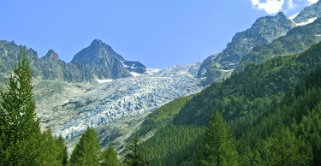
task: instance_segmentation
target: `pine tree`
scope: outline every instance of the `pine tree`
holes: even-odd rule
[[[90,128],[88,128],[84,133],[81,138],[79,142],[76,146],[70,158],[70,160],[69,162],[71,166],[97,166],[99,165],[100,149],[99,141],[98,140],[97,135],[94,129]]]
[[[149,165],[149,163],[146,159],[145,161],[144,154],[140,152],[139,153],[138,146],[139,140],[138,136],[135,136],[132,142],[132,143],[129,148],[130,152],[125,156],[125,161],[127,165],[132,166],[144,166]]]
[[[117,153],[112,146],[110,146],[103,152],[102,157],[102,162],[101,166],[120,166],[120,163],[117,156]]]
[[[237,154],[235,143],[227,127],[226,123],[225,123],[221,114],[217,112],[210,122],[210,126],[207,128],[203,142],[202,152],[201,153],[200,158],[198,162],[199,165],[207,166],[211,165],[218,166],[230,166],[239,165],[237,164],[238,156],[238,152]]]
[[[26,52],[26,50],[23,50],[21,59],[15,67],[8,80],[7,91],[1,92],[0,111],[0,141],[2,145],[0,152],[0,160],[2,165],[10,166],[11,165],[35,165],[35,160],[42,150],[41,137],[40,127],[35,114],[35,103],[33,97],[32,77],[32,73]]]

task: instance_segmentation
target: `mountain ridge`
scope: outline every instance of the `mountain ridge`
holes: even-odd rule
[[[244,56],[254,47],[262,45],[268,43],[281,36],[286,35],[287,32],[294,27],[294,23],[289,19],[281,12],[274,16],[267,16],[261,17],[256,20],[251,27],[244,31],[236,33],[233,38],[231,42],[227,44],[226,48],[222,50],[219,54],[213,55],[204,60],[198,73],[198,77],[206,77],[205,84],[209,84],[217,80],[225,78],[231,74],[234,69],[238,64],[243,56]]]
[[[0,40],[0,54],[1,64],[0,71],[3,73],[7,73],[12,70],[12,66],[19,58],[22,49],[27,49],[33,67],[33,76],[45,79],[57,79],[69,82],[86,82],[95,81],[95,78],[104,79],[115,79],[129,77],[133,76],[131,72],[143,73],[146,72],[146,67],[142,63],[134,61],[127,61],[122,56],[116,53],[109,45],[98,39],[92,41],[91,45],[82,50],[76,54],[71,62],[67,63],[60,59],[59,55],[52,49],[48,50],[45,56],[39,58],[37,52],[22,45],[18,45],[12,41]]]
[[[312,18],[315,17],[321,17],[321,1],[320,1],[316,2],[316,3],[304,8],[303,10],[299,12],[299,14],[292,20],[297,23],[301,23],[307,21],[307,20]]]

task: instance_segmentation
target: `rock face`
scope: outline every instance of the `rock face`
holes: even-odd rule
[[[242,59],[239,65],[235,71],[238,72],[243,70],[246,65],[251,64],[259,64],[264,62],[269,59],[274,57],[295,54],[302,52],[309,48],[313,45],[319,43],[321,40],[321,1],[305,8],[294,18],[292,18],[293,24],[294,22],[295,27],[290,30],[285,36],[280,37],[269,43],[259,46],[255,47],[246,55]]]
[[[60,60],[58,54],[53,50],[49,50],[47,54],[43,57],[37,60],[36,66],[35,66],[38,70],[38,75],[47,80],[62,80],[70,82],[73,81],[80,81],[81,79],[81,74],[77,67],[75,65],[66,63],[64,61]]]
[[[32,65],[38,60],[38,55],[36,51],[32,49],[27,49],[27,47],[25,46],[19,46],[12,41],[12,42],[7,41],[3,40],[0,40],[0,73],[3,74],[12,71],[12,69],[13,65],[17,63],[21,56],[21,53],[22,49],[26,49],[30,60]]]
[[[247,55],[243,57],[239,65],[235,71],[239,72],[243,70],[246,65],[251,64],[258,64],[263,63],[267,60],[271,58],[279,56],[283,56],[295,54],[302,52],[309,48],[313,45],[319,43],[321,40],[321,18],[317,18],[314,22],[302,26],[298,26],[290,30],[286,35],[279,38],[268,44],[267,44],[253,48]]]
[[[126,69],[130,72],[134,72],[142,74],[142,73],[146,72],[146,68],[142,63],[134,61],[124,61],[123,64]]]
[[[130,72],[135,72],[144,73],[146,70],[145,66],[138,62],[127,61],[120,55],[115,52],[111,47],[104,43],[100,40],[95,39],[91,44],[91,45],[77,53],[74,57],[71,63],[77,66],[83,75],[82,76],[82,80],[91,80],[95,78],[102,79],[111,79],[122,78],[131,76]]]
[[[303,9],[293,20],[295,23],[303,23],[307,21],[312,18],[319,17],[321,17],[321,1],[318,1],[318,2],[314,4]]]
[[[280,13],[275,16],[268,16],[259,18],[252,26],[252,27],[243,32],[237,33],[233,38],[231,42],[227,44],[227,46],[221,53],[208,57],[203,63],[198,73],[198,77],[206,77],[206,83],[210,83],[216,80],[218,80],[231,73],[233,70],[239,63],[242,57],[248,54],[252,49],[254,47],[260,46],[271,42],[275,39],[286,34],[290,29],[294,27],[294,23],[289,19],[282,13]]]

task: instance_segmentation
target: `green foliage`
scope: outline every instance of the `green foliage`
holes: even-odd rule
[[[215,83],[210,86],[197,95],[192,98],[191,102],[185,105],[184,107],[174,119],[174,124],[188,124],[205,125],[209,124],[210,117],[217,111],[222,113],[225,119],[231,121],[238,121],[244,118],[251,119],[255,119],[261,115],[266,111],[266,107],[272,106],[280,102],[284,95],[288,93],[292,93],[295,89],[296,85],[308,75],[312,71],[317,67],[321,65],[321,57],[319,53],[321,50],[321,42],[311,48],[307,51],[301,54],[293,56],[279,57],[272,59],[261,65],[251,65],[245,68],[244,72],[235,74],[228,79],[221,83]]]
[[[117,153],[112,146],[109,146],[102,154],[102,161],[101,166],[120,166],[120,161],[118,160]]]
[[[178,113],[185,104],[190,101],[193,95],[189,95],[191,96],[188,96],[176,99],[166,104],[152,112],[150,115],[148,115],[137,132],[139,136],[143,136],[144,135],[150,131],[155,130],[161,128],[166,125],[172,122],[172,120]]]
[[[6,92],[1,92],[0,111],[0,144],[0,158],[1,164],[8,166],[13,165],[36,165],[36,159],[42,151],[43,145],[41,139],[41,135],[38,121],[36,120],[35,111],[35,103],[33,99],[32,86],[31,82],[32,78],[32,74],[27,56],[25,49],[22,53],[21,61],[15,67],[9,79]]]
[[[67,148],[65,145],[63,153],[62,164],[63,166],[67,166],[68,164],[68,153]]]
[[[43,150],[39,155],[39,157],[37,157],[37,164],[43,166],[63,166],[67,164],[68,154],[67,153],[63,138],[61,137],[60,137],[57,139],[52,137],[51,132],[49,129],[48,131],[43,134],[43,140],[45,145]]]
[[[275,166],[281,165],[283,166],[304,165],[308,165],[310,158],[306,155],[309,155],[309,153],[301,153],[305,151],[300,151],[300,144],[301,142],[297,140],[295,135],[287,128],[281,128],[271,137],[268,138],[265,142],[263,146],[264,147],[263,154],[265,155],[263,155],[266,161],[266,165]]]
[[[321,66],[321,42],[308,50],[298,55],[281,57],[274,58],[261,65],[251,65],[245,68],[244,72],[234,74],[228,79],[220,83],[215,83],[193,97],[190,102],[184,105],[180,112],[174,118],[172,123],[162,128],[151,138],[141,145],[148,156],[152,153],[153,157],[147,157],[150,161],[161,162],[165,165],[193,165],[181,161],[186,160],[192,161],[195,160],[195,151],[202,150],[200,141],[196,139],[188,143],[181,146],[175,146],[178,142],[168,145],[160,143],[165,142],[171,138],[179,138],[181,133],[177,130],[169,131],[175,128],[180,128],[183,124],[187,128],[193,128],[196,126],[208,126],[210,123],[210,117],[217,112],[221,113],[226,121],[226,125],[231,129],[237,143],[237,151],[239,155],[239,165],[320,165],[321,143],[321,122],[320,118],[321,112],[321,70],[319,66]],[[172,156],[178,160],[174,160],[167,156]],[[190,148],[192,144],[194,148]]]
[[[321,165],[321,158],[316,156],[318,156],[321,154],[321,120],[321,102],[319,102],[315,108],[309,112],[308,112],[306,116],[303,117],[301,122],[298,125],[297,132],[299,136],[299,139],[304,140],[304,142],[307,146],[310,145],[312,149],[312,153],[314,157],[315,156],[312,160],[313,165]]]
[[[139,148],[143,151],[146,156],[146,158],[150,161],[151,165],[156,165],[161,162],[165,165],[191,165],[195,162],[193,156],[197,155],[195,150],[198,146],[197,142],[201,142],[201,136],[204,132],[203,128],[199,127],[185,126],[176,126],[170,125],[160,129],[152,138],[141,144]]]
[[[243,131],[241,135],[238,139],[239,145],[238,149],[242,156],[244,166],[247,163],[253,163],[253,155],[250,151],[255,151],[260,153],[261,160],[260,165],[288,165],[320,165],[320,161],[319,157],[320,151],[320,128],[318,127],[321,122],[319,118],[321,113],[319,110],[319,106],[321,102],[321,83],[319,78],[321,74],[321,69],[318,68],[308,76],[303,82],[298,84],[298,86],[294,92],[286,95],[281,103],[271,108],[272,107],[266,109],[265,114],[250,123],[245,120],[234,126],[234,128],[242,126]],[[279,126],[287,126],[284,128]]]
[[[140,128],[137,132],[139,136],[143,136],[149,132],[157,132],[151,139],[146,142],[143,142],[139,147],[144,153],[146,157],[151,165],[159,165],[166,164],[181,163],[187,165],[193,163],[192,158],[186,158],[186,156],[195,155],[195,154],[192,150],[194,146],[196,140],[200,139],[199,136],[204,131],[199,128],[188,127],[182,126],[174,126],[170,125],[174,116],[178,113],[185,104],[190,101],[193,95],[188,96],[176,99],[165,105],[156,110],[147,117]]]
[[[39,122],[37,121],[35,113],[35,102],[33,98],[32,73],[25,49],[22,53],[22,57],[18,64],[15,67],[8,80],[7,90],[1,92],[0,109],[0,165],[7,166],[15,166],[26,165],[35,166],[39,165],[44,166],[64,166],[68,164],[68,154],[62,137],[56,138],[53,137],[50,130],[43,133],[40,132]],[[92,129],[88,129],[83,136],[73,153],[70,160],[70,165],[84,165],[88,166],[93,165],[100,165],[100,146],[95,131]],[[117,162],[117,154],[108,151],[106,152],[104,162],[109,164],[108,160],[116,156],[116,160]],[[111,156],[108,158],[108,154]],[[116,161],[114,165],[117,165]]]
[[[135,136],[132,141],[132,143],[129,147],[129,152],[125,157],[125,163],[129,166],[144,166],[149,165],[149,163],[145,158],[143,153],[139,151],[138,147],[139,139],[137,136]]]
[[[201,153],[201,156],[199,160],[198,165],[207,166],[213,165],[216,166],[231,166],[238,165],[238,154],[236,150],[236,147],[235,142],[221,114],[217,112],[210,122],[209,126],[206,130]]]
[[[90,128],[88,128],[84,133],[81,138],[79,142],[76,146],[74,150],[71,155],[70,160],[69,162],[71,166],[97,166],[99,165],[100,153],[100,147],[96,133],[94,129]]]

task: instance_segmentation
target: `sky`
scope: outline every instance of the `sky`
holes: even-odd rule
[[[77,52],[86,47],[95,39],[100,39],[110,46],[127,60],[139,61],[151,68],[162,68],[176,65],[200,62],[212,54],[220,52],[232,38],[236,32],[244,31],[252,25],[257,18],[268,15],[274,15],[282,11],[288,16],[293,15],[306,6],[318,1],[316,0],[67,0],[31,0],[27,1],[21,0],[2,0],[0,4],[0,40],[8,40],[35,49],[40,57],[45,55],[49,49],[54,49],[64,61],[69,62]]]

